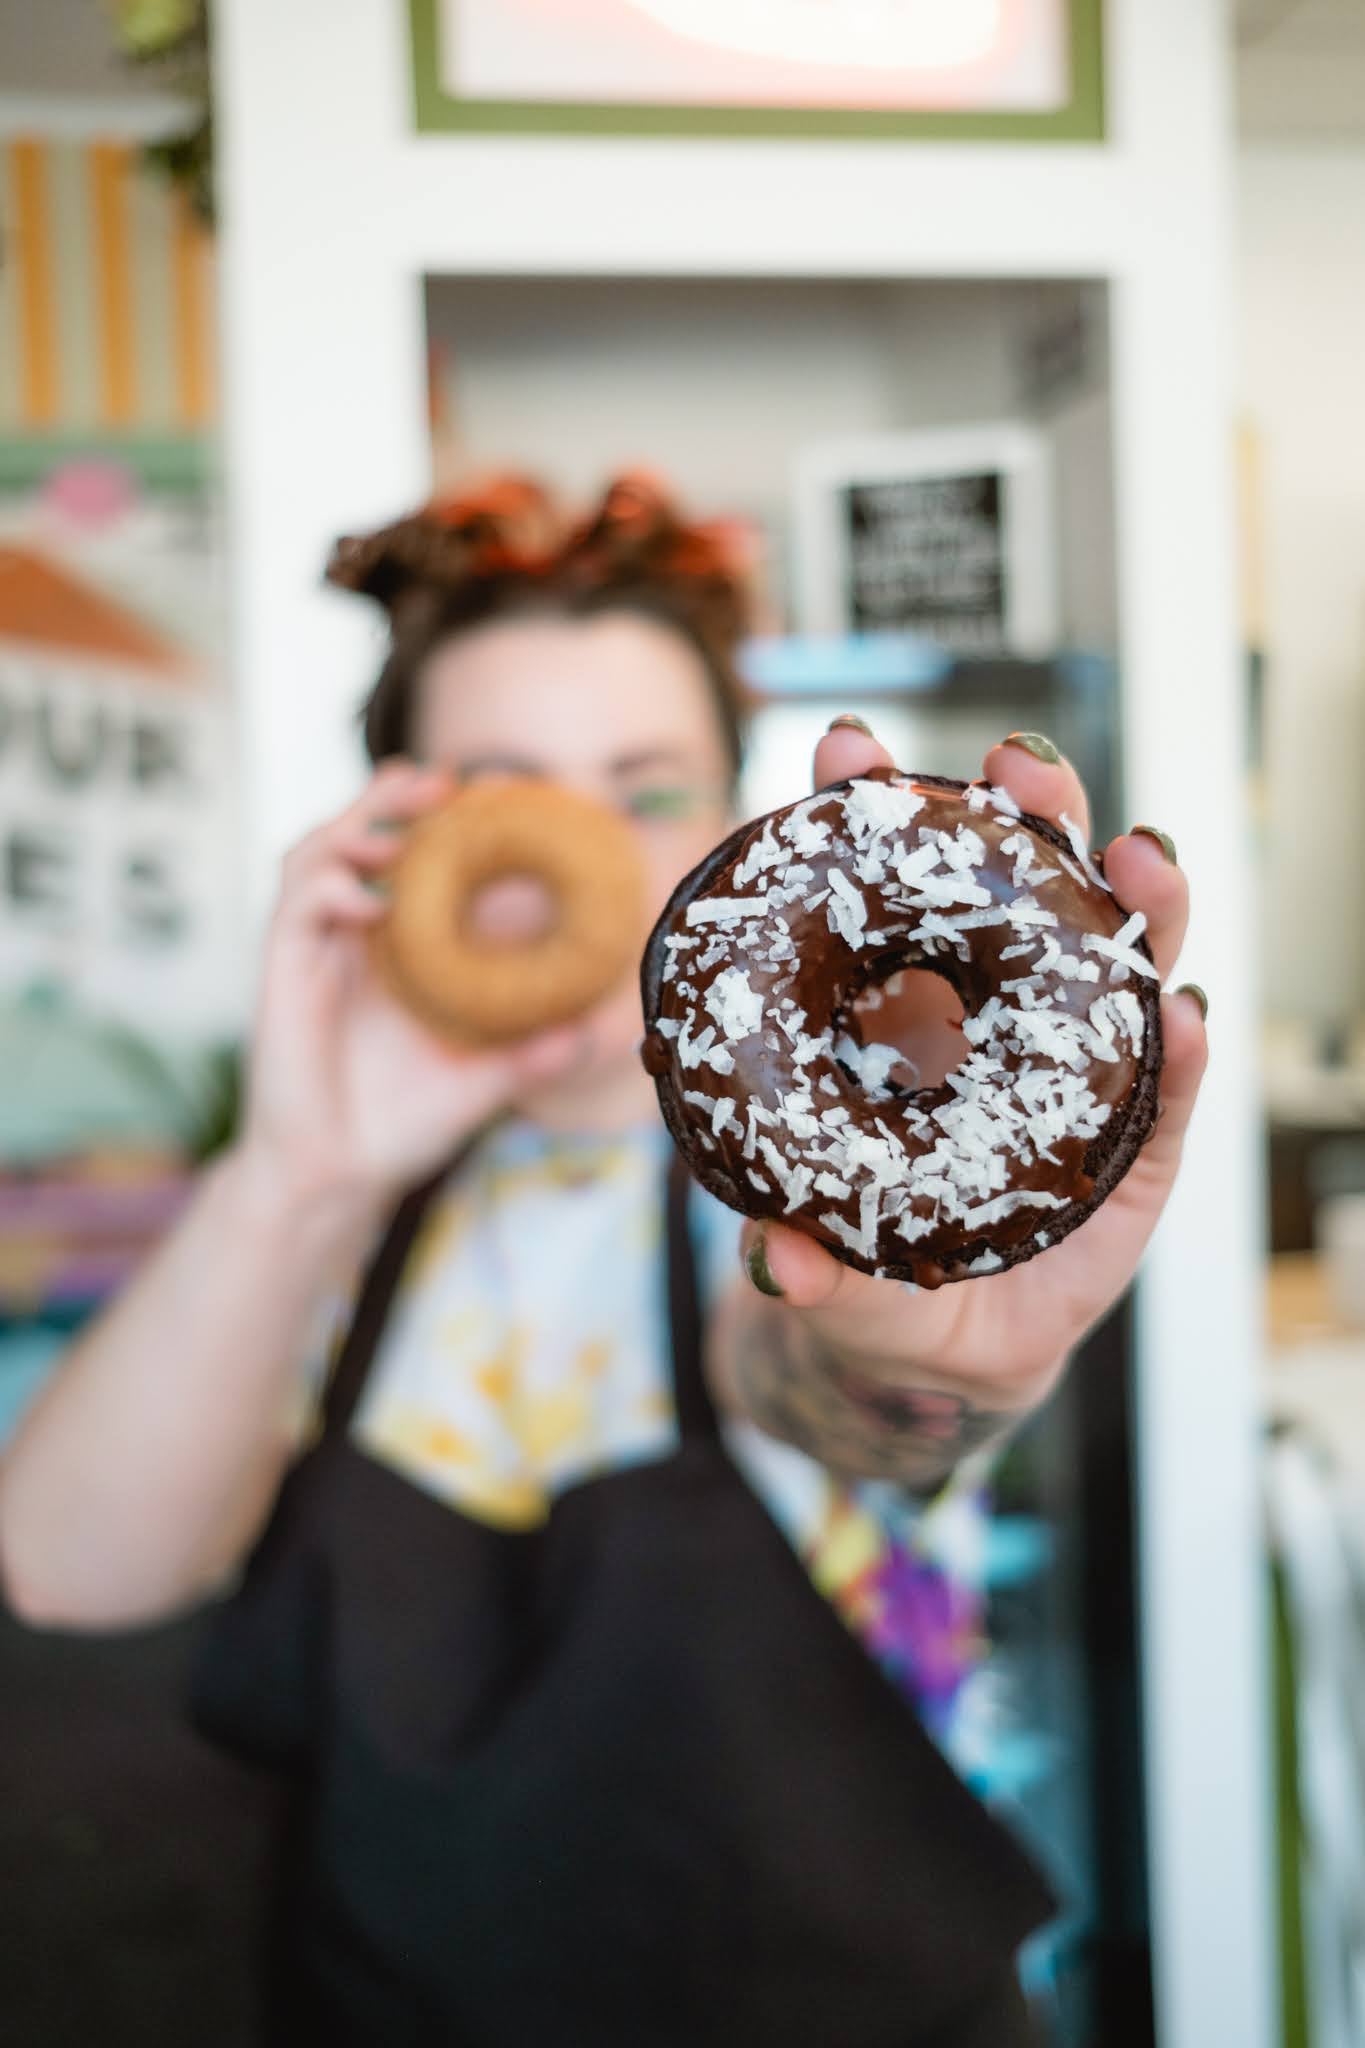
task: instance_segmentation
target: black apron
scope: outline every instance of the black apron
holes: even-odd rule
[[[330,1388],[321,1439],[293,1470],[239,1592],[220,1609],[196,1690],[196,1717],[213,1737],[295,1779],[293,1845],[282,1866],[272,2002],[281,2040],[370,2048],[954,2048],[970,2040],[1005,2048],[1025,2038],[1009,1966],[1018,1943],[1052,1913],[1052,1900],[1030,1862],[956,1777],[903,1698],[812,1584],[801,1560],[725,1452],[702,1371],[702,1329],[687,1215],[689,1180],[675,1161],[667,1191],[668,1292],[679,1447],[670,1457],[581,1482],[555,1500],[545,1526],[510,1534],[463,1515],[353,1444],[348,1427],[433,1183],[406,1200],[371,1270]]]

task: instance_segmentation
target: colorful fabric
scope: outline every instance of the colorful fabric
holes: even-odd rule
[[[352,1427],[364,1449],[464,1514],[507,1529],[535,1527],[557,1496],[605,1472],[670,1456],[678,1443],[668,1367],[659,1194],[668,1140],[654,1125],[612,1138],[561,1139],[513,1123],[491,1132],[431,1208],[400,1288]],[[955,1756],[972,1678],[982,1664],[984,1514],[979,1471],[963,1471],[926,1510],[891,1486],[840,1483],[814,1460],[745,1423],[730,1422],[725,1437],[735,1462],[811,1572],[812,1581],[917,1708],[931,1733]],[[692,1222],[703,1291],[709,1304],[737,1280],[739,1217],[696,1189]]]

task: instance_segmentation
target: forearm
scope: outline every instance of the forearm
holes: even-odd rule
[[[108,1312],[80,1339],[24,1420],[0,1464],[0,1563],[11,1603],[34,1621],[78,1627],[116,1625],[155,1618],[194,1596],[251,1542],[271,1501],[290,1450],[288,1420],[307,1338],[327,1293],[362,1252],[376,1220],[364,1203],[342,1197],[303,1199],[245,1154],[233,1153],[209,1171],[180,1223]]]
[[[923,1496],[935,1493],[960,1462],[988,1444],[1002,1442],[1031,1409],[972,1398],[936,1379],[932,1364],[891,1357],[852,1359],[826,1343],[799,1311],[739,1289],[721,1326],[716,1372],[731,1403],[764,1431],[797,1447],[846,1479],[885,1479]]]

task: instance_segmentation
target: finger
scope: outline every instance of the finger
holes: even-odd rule
[[[444,770],[423,768],[411,763],[389,763],[379,770],[357,799],[336,817],[315,828],[286,853],[282,868],[283,889],[288,892],[342,854],[356,865],[381,866],[391,859],[398,843],[398,833],[384,827],[399,828],[443,800],[451,788],[451,778]]]
[[[880,1361],[902,1372],[911,1358],[931,1359],[942,1354],[954,1312],[950,1289],[928,1292],[863,1274],[841,1263],[809,1236],[776,1222],[747,1223],[741,1236],[741,1250],[749,1282],[762,1293],[777,1296],[808,1319],[816,1334],[842,1352],[854,1351],[867,1361]]]
[[[402,827],[396,820],[385,819],[382,830],[378,820],[366,828],[339,825],[330,832],[322,851],[329,861],[340,860],[362,873],[376,875],[394,863],[405,839]]]
[[[895,767],[893,759],[862,720],[845,715],[845,719],[835,721],[817,745],[814,760],[814,787],[818,790],[840,781],[863,774],[873,767]]]
[[[539,1035],[513,1050],[508,1061],[518,1081],[536,1083],[559,1077],[571,1068],[582,1054],[585,1044],[585,1035],[581,1025],[571,1024]]]
[[[1163,1171],[1174,1172],[1207,1065],[1208,1045],[1203,1009],[1196,996],[1183,990],[1162,999],[1164,1059],[1158,1124],[1142,1152],[1142,1163]]]
[[[1160,842],[1145,832],[1134,832],[1115,838],[1105,850],[1102,867],[1119,903],[1127,910],[1143,912],[1147,921],[1146,933],[1160,977],[1164,983],[1173,971],[1185,939],[1189,909],[1188,882],[1182,870],[1167,857]]]
[[[464,1047],[433,1037],[433,1041],[453,1060],[458,1061],[470,1077],[481,1076],[490,1107],[513,1102],[519,1091],[560,1078],[574,1066],[584,1049],[584,1034],[580,1026],[562,1026],[519,1044],[484,1051]]]
[[[1041,758],[1022,743],[1026,740],[1056,754],[1054,745],[1040,734],[1013,735],[988,751],[982,768],[989,783],[1005,788],[1025,811],[1031,812],[1065,829],[1064,818],[1075,824],[1088,845],[1091,823],[1089,800],[1075,768],[1061,755],[1054,761]]]
[[[386,899],[344,865],[335,863],[316,872],[281,900],[282,919],[292,929],[309,928],[361,927],[376,924],[388,909]]]
[[[796,1307],[829,1307],[853,1279],[866,1278],[852,1273],[811,1237],[774,1222],[747,1222],[741,1234],[741,1254],[750,1277],[761,1293],[779,1295]]]
[[[334,823],[336,828],[369,830],[387,823],[404,823],[420,815],[449,794],[454,780],[446,769],[395,759],[381,765],[361,793]]]

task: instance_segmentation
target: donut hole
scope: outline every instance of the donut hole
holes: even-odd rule
[[[892,963],[883,975],[868,981],[845,1005],[839,1019],[848,1041],[835,1053],[856,1078],[868,1083],[880,1069],[885,1084],[898,1094],[936,1088],[960,1065],[968,1049],[963,1033],[964,1005],[954,985],[941,973],[928,968]],[[897,1055],[888,1065],[881,1050]],[[866,1056],[875,1048],[879,1050],[872,1060]]]
[[[529,872],[504,871],[489,875],[472,891],[463,909],[461,937],[478,946],[515,948],[533,945],[549,936],[559,920],[556,895],[543,877]]]

